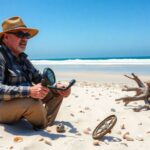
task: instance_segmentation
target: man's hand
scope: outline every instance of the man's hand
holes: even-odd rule
[[[60,94],[60,95],[64,97],[68,97],[69,96],[71,92],[71,88],[68,89],[63,91],[59,90],[56,91]],[[63,88],[66,87],[66,86],[60,83],[58,83],[55,85],[59,88]]]
[[[30,87],[30,97],[37,99],[40,99],[41,100],[45,98],[49,91],[49,89],[41,85],[41,83],[40,83],[38,84],[37,84],[33,86]]]

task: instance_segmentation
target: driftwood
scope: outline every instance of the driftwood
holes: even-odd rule
[[[131,97],[132,96],[121,97],[123,98],[116,99],[116,101],[118,101],[122,100],[125,104],[125,106],[129,105],[127,104],[133,101],[144,100],[145,104],[145,105],[138,108],[133,109],[136,111],[139,111],[143,109],[148,109],[146,110],[150,109],[150,100],[149,102],[150,94],[150,85],[149,83],[145,83],[139,79],[138,75],[137,77],[134,73],[130,74],[133,76],[131,77],[127,75],[123,75],[126,77],[133,80],[137,83],[138,87],[130,87],[126,86],[121,90],[124,91],[135,91],[136,93],[135,95]]]

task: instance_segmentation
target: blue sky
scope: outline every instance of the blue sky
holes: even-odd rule
[[[1,0],[1,7],[0,22],[7,18],[14,16],[19,16],[23,19],[27,26],[39,29],[39,34],[28,42],[26,53],[30,56],[31,59],[38,59],[61,58],[77,58],[100,57],[140,56],[150,56],[150,0],[23,0]]]

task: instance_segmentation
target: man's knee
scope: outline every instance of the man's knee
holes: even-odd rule
[[[39,100],[36,101],[35,100],[26,112],[25,112],[24,116],[34,127],[39,128],[45,128],[47,125],[47,114],[46,110],[43,105],[41,101]]]

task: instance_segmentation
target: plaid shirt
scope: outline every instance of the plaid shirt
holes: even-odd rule
[[[10,100],[14,98],[30,97],[29,96],[29,87],[34,83],[36,84],[40,82],[42,77],[38,70],[35,69],[35,68],[27,58],[27,55],[24,53],[22,53],[17,57],[11,53],[11,52],[6,46],[2,45],[1,44],[0,51],[0,100]]]

